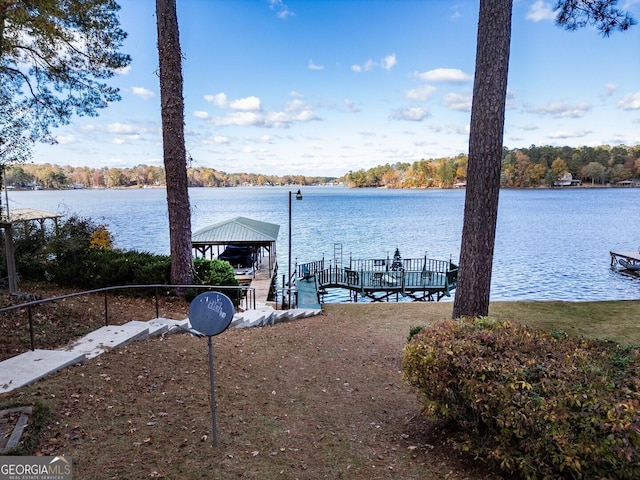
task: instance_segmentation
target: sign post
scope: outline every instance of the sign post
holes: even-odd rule
[[[211,398],[212,442],[214,446],[218,446],[216,416],[215,387],[215,379],[213,357],[213,346],[212,337],[221,333],[228,328],[233,318],[235,310],[232,301],[224,294],[217,292],[206,292],[197,296],[191,303],[189,309],[189,320],[192,328],[204,336],[208,336],[209,356],[209,363]]]

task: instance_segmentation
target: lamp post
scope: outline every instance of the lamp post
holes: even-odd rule
[[[289,226],[289,237],[288,260],[288,279],[287,283],[288,291],[288,308],[291,309],[291,291],[292,271],[291,273],[292,265],[292,195],[293,191],[289,191]],[[299,188],[295,195],[296,200],[302,200],[302,194]]]

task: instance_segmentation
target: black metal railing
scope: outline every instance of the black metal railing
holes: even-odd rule
[[[218,292],[227,294],[238,306],[243,306],[244,310],[255,309],[256,304],[255,293],[255,289],[247,286],[205,285],[181,285],[152,284],[148,285],[130,285],[107,287],[91,290],[78,292],[52,297],[30,301],[0,309],[0,314],[12,311],[26,308],[28,317],[30,341],[30,349],[35,351],[35,339],[33,321],[33,308],[39,305],[75,297],[92,295],[104,293],[104,322],[105,326],[109,326],[108,300],[109,298],[109,293],[120,290],[124,290],[143,289],[147,290],[154,289],[155,305],[155,314],[157,319],[160,315],[159,300],[159,294],[160,290],[184,289],[205,290]]]

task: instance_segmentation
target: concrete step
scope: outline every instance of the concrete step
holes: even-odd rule
[[[109,349],[129,344],[134,341],[143,339],[149,337],[149,326],[147,322],[139,322],[135,321],[122,325],[108,326],[102,327],[95,331],[60,349],[60,350],[84,353],[87,359],[93,358],[103,353]]]
[[[84,352],[57,350],[35,350],[24,353],[0,362],[0,393],[5,393],[32,383],[48,375],[71,365],[84,361],[86,359]]]
[[[153,337],[159,335],[167,333],[181,333],[190,328],[189,319],[177,320],[160,317],[145,322],[139,321],[132,321],[127,324],[130,325],[138,325],[142,327],[148,327],[149,333],[149,337]]]
[[[55,350],[40,350],[30,351],[0,362],[0,394],[5,393],[32,383],[63,368],[95,357],[110,349],[125,345],[155,335],[188,332],[190,327],[189,319],[177,320],[157,318],[147,322],[139,321],[132,321],[122,325],[103,327],[65,346]],[[250,310],[234,315],[231,327],[242,328],[271,325],[278,322],[310,317],[321,313],[321,309],[305,309],[275,310],[269,306],[261,306],[259,310]]]

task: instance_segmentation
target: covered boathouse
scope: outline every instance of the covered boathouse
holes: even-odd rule
[[[202,228],[192,234],[192,247],[194,257],[198,258],[217,259],[229,261],[233,267],[237,278],[241,284],[250,284],[251,288],[255,289],[256,301],[266,303],[270,295],[277,272],[276,244],[280,226],[240,216]]]

